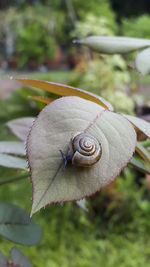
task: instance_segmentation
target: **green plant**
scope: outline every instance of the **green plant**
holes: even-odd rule
[[[55,48],[55,44],[54,40],[50,37],[48,35],[48,31],[41,25],[37,22],[35,21],[22,30],[20,32],[18,36],[17,48],[19,60],[19,66],[22,67],[26,65],[29,61],[34,61],[38,63],[43,63],[46,58],[52,58],[54,54]]]
[[[150,23],[150,16],[145,14],[138,17],[134,17],[129,19],[125,18],[122,21],[122,28],[121,26],[122,34],[125,36],[134,37],[145,38],[149,39],[150,37],[149,27]]]
[[[15,143],[5,142],[5,147],[3,142],[0,143],[0,165],[10,167],[23,169],[21,174],[28,174],[30,169],[33,189],[32,208],[31,215],[47,205],[53,203],[59,203],[67,201],[76,201],[85,197],[90,196],[112,182],[118,176],[121,171],[128,163],[134,166],[144,173],[150,173],[146,163],[150,163],[150,156],[148,151],[138,139],[139,133],[142,133],[144,139],[150,138],[150,124],[147,122],[133,116],[115,113],[111,104],[101,97],[83,90],[60,84],[29,79],[16,79],[27,85],[35,87],[62,96],[67,96],[56,100],[47,97],[46,100],[49,105],[42,110],[37,118],[22,118],[8,122],[8,128],[22,141]],[[95,42],[95,38],[90,40],[90,45],[99,50],[113,53],[123,51],[129,51],[138,47],[138,40],[121,39],[113,36],[113,41],[110,45],[110,39],[104,38],[105,43]],[[83,155],[89,157],[89,150],[95,151],[95,144],[90,140],[84,140],[86,134],[92,135],[97,141],[101,149],[100,158],[93,164],[88,167],[83,166],[82,155],[80,166],[73,158],[82,152],[75,150],[74,142],[80,131],[84,136],[78,143],[82,148],[86,147],[88,152]],[[24,157],[25,153],[23,143],[26,142],[29,170],[28,169]],[[140,47],[150,46],[147,41],[139,40]],[[8,183],[15,181],[20,177],[13,177]],[[45,103],[45,98],[38,96],[40,101]],[[6,185],[6,180],[0,183]],[[88,45],[87,39],[83,42]],[[136,150],[136,155],[132,155]],[[123,41],[122,46],[119,43]]]
[[[78,87],[83,88],[105,98],[106,99],[111,102],[115,109],[115,111],[124,112],[129,114],[133,114],[134,108],[134,102],[132,98],[127,95],[129,84],[131,84],[131,79],[130,74],[127,68],[127,65],[124,59],[119,55],[107,56],[109,55],[101,55],[100,57],[95,59],[84,62],[84,69],[81,62],[71,74],[70,77],[69,84]]]
[[[82,38],[87,37],[87,36],[92,34],[97,35],[113,35],[116,29],[115,30],[116,26],[114,22],[113,24],[112,21],[108,18],[104,16],[94,16],[93,14],[89,13],[88,12],[82,21],[77,21],[75,25],[75,29],[72,34],[74,38],[74,36],[78,36],[78,38]]]

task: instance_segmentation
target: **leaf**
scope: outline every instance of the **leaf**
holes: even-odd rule
[[[27,164],[26,160],[18,157],[12,156],[5,154],[0,154],[0,166],[11,168],[27,169]]]
[[[133,166],[134,167],[141,172],[145,174],[148,173],[146,174],[150,174],[150,172],[146,167],[142,161],[134,157],[133,157],[130,162],[131,166],[132,164]]]
[[[150,153],[138,142],[137,141],[136,147],[136,151],[144,160],[150,164]]]
[[[122,115],[130,121],[138,130],[142,132],[145,136],[150,138],[150,123],[137,117],[129,115],[123,114]]]
[[[85,199],[80,199],[82,200],[76,201],[76,204],[85,211],[88,212],[88,209],[85,204]]]
[[[129,122],[122,116],[109,111],[94,103],[77,97],[63,97],[54,101],[43,109],[35,121],[27,141],[27,154],[30,167],[33,190],[33,201],[31,215],[48,204],[67,201],[79,200],[91,195],[107,185],[115,178],[130,160],[135,149],[136,137],[135,131]],[[68,150],[68,146],[71,138],[78,132],[81,132],[86,131],[98,139],[102,147],[102,155],[100,160],[94,165],[88,168],[78,167],[71,164],[67,166],[65,170],[59,170],[62,163],[61,155],[59,150],[62,150],[65,154]]]
[[[30,218],[26,211],[15,205],[6,203],[0,203],[0,235],[15,243],[25,245],[27,246],[34,245],[40,241],[41,237],[41,227],[37,224],[35,223],[33,219],[30,219]]]
[[[92,93],[85,91],[81,89],[76,88],[69,86],[61,84],[44,81],[29,79],[14,79],[25,84],[31,86],[47,91],[53,93],[63,96],[77,96],[94,102],[112,111],[113,109],[112,105],[104,99]]]
[[[20,267],[33,267],[33,266],[24,255],[19,248],[15,247],[13,247],[10,252],[10,257],[14,265],[16,265]]]
[[[145,49],[136,55],[135,62],[135,67],[138,71],[140,73],[144,76],[150,74],[150,48],[146,48],[148,49]]]
[[[7,267],[8,266],[8,262],[7,259],[4,254],[0,251],[0,267]]]
[[[75,40],[74,43],[77,43],[85,45],[94,50],[100,53],[111,54],[120,54],[129,53],[138,49],[145,48],[149,46],[150,46],[150,40],[146,39],[136,38],[112,36],[90,36],[82,40]]]
[[[1,141],[0,144],[0,153],[12,154],[21,155],[26,155],[25,146],[26,145],[22,142],[18,142],[6,141]]]
[[[20,139],[23,141],[26,141],[27,136],[35,118],[31,117],[26,117],[24,118],[23,118],[12,120],[8,122],[7,121],[7,125],[9,128],[13,133],[15,135]]]
[[[54,98],[51,98],[39,96],[29,96],[30,98],[31,99],[44,103],[48,104],[55,100]]]

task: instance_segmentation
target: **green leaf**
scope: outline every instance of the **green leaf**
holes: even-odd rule
[[[0,153],[12,154],[21,155],[26,155],[25,146],[26,145],[22,142],[18,142],[6,141],[1,141],[0,144]]]
[[[14,79],[25,84],[31,86],[47,91],[53,93],[63,96],[77,96],[94,102],[112,111],[113,109],[112,105],[107,101],[101,97],[98,96],[92,93],[80,89],[65,85],[51,82],[45,81],[36,80],[30,79]]]
[[[122,115],[130,121],[138,130],[142,132],[145,136],[150,138],[150,123],[146,121],[141,119],[134,116],[123,114]]]
[[[129,53],[138,49],[145,48],[149,46],[150,46],[150,40],[146,39],[136,38],[125,37],[111,36],[90,36],[82,40],[76,40],[73,42],[85,45],[94,50],[100,53],[111,54],[120,54]]]
[[[136,139],[136,135],[134,129],[130,123],[122,116],[109,111],[94,103],[77,97],[63,97],[54,101],[43,109],[34,123],[27,142],[27,151],[31,174],[32,174],[33,196],[32,214],[48,204],[67,201],[79,200],[91,195],[114,180],[120,172],[130,160],[135,149]],[[93,135],[101,143],[102,149],[102,155],[99,161],[94,165],[90,167],[79,167],[69,164],[64,171],[59,169],[62,163],[60,151],[61,150],[65,153],[67,153],[70,140],[77,132],[83,132],[83,131]]]
[[[33,267],[33,266],[24,255],[19,248],[15,247],[13,247],[10,252],[10,258],[15,266],[18,265],[16,266],[23,267]]]
[[[137,141],[136,147],[136,151],[144,160],[150,164],[150,153],[138,142]]]
[[[29,133],[29,131],[32,125],[35,118],[31,117],[27,117],[23,118],[12,120],[8,122],[7,121],[7,125],[9,128],[13,133],[15,135],[20,139],[23,141],[26,141],[27,137]]]
[[[137,54],[135,60],[135,67],[138,71],[140,73],[144,76],[150,74],[150,48],[148,48],[144,50]]]
[[[134,157],[133,157],[130,162],[130,164],[138,170],[145,174],[150,174],[150,170],[148,170],[142,161]]]
[[[11,168],[27,169],[27,164],[26,160],[18,157],[12,156],[5,154],[0,154],[0,166]]]
[[[15,205],[10,204],[6,203],[0,203],[0,235],[15,243],[25,245],[27,246],[34,245],[40,241],[41,237],[41,229],[39,225],[35,223],[33,219],[30,219],[30,218],[26,211]]]
[[[8,266],[8,262],[7,259],[4,254],[0,251],[0,267],[7,267]]]

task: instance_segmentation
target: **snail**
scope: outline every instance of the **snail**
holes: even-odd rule
[[[102,149],[101,145],[97,139],[91,135],[86,133],[79,133],[73,137],[70,141],[68,154],[66,155],[60,150],[63,161],[63,168],[65,169],[66,166],[68,162],[72,162],[72,164],[78,166],[89,167],[95,164],[100,158],[102,153]]]

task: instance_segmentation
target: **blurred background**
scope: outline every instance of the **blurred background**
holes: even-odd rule
[[[90,35],[101,35],[110,36],[114,35],[144,38],[150,38],[150,0],[128,0],[124,1],[116,0],[25,0],[0,0],[0,140],[17,140],[10,132],[5,125],[8,120],[29,116],[36,116],[44,105],[30,100],[29,95],[51,96],[48,94],[34,89],[23,87],[12,79],[13,77],[32,78],[68,84],[77,87],[93,92],[107,99],[114,107],[116,112],[122,112],[138,116],[150,122],[150,76],[142,77],[131,68],[132,63],[135,53],[123,56],[117,55],[108,56],[95,53],[86,48],[73,44],[73,40],[83,38]],[[150,176],[135,170],[129,164],[118,178],[108,187],[85,201],[84,205],[80,207],[75,203],[67,203],[63,205],[51,205],[34,216],[43,228],[43,238],[37,246],[31,247],[19,246],[35,267],[71,267],[112,266],[126,267],[149,266],[150,254]],[[22,181],[0,187],[0,200],[20,205],[29,212],[31,204],[31,186],[29,181]],[[0,237],[0,249],[7,255],[12,243]],[[0,177],[11,177],[15,170],[0,167]]]

